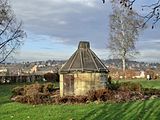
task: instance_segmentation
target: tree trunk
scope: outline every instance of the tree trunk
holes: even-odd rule
[[[122,64],[123,74],[123,78],[125,78],[126,65],[126,62],[125,58],[122,58]]]

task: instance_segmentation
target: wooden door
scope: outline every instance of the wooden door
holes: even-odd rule
[[[63,85],[63,90],[64,88],[63,92],[64,90],[64,95],[74,95],[74,75],[64,75],[63,81],[64,79]]]

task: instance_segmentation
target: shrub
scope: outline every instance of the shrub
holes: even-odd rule
[[[112,99],[112,95],[114,92],[106,88],[106,89],[92,90],[87,93],[88,96],[87,97],[88,101],[97,101],[95,100],[102,101],[107,101],[108,99]]]
[[[123,92],[125,91],[121,91],[117,92],[114,96],[114,97],[113,101],[120,102],[124,101],[122,102],[126,101],[129,101],[131,97],[130,94],[130,92],[128,91]]]
[[[152,96],[150,95],[159,95],[160,97],[160,90],[156,89],[151,89],[145,88],[143,89],[144,95]]]
[[[55,87],[54,88],[54,84],[50,82],[45,84],[44,84],[43,88],[43,92],[53,92]]]
[[[26,99],[27,101],[26,96],[21,96],[19,95],[11,99],[14,99],[15,102],[26,103],[27,102]]]
[[[142,87],[140,84],[136,83],[128,83],[130,82],[121,83],[115,82],[117,83],[112,83],[111,82],[110,87],[104,88],[106,89],[92,90],[88,91],[87,96],[68,96],[60,97],[59,92],[59,88],[58,90],[54,88],[54,84],[52,83],[47,83],[42,85],[38,83],[33,84],[22,87],[17,87],[12,90],[13,95],[14,95],[11,99],[18,102],[32,104],[44,104],[53,103],[58,104],[65,103],[69,104],[78,103],[87,103],[87,101],[91,102],[96,101],[104,101],[121,102],[137,100],[144,100],[149,98],[154,95],[159,98],[160,94],[160,90],[154,89],[142,89]]]
[[[29,95],[36,94],[40,92],[43,92],[43,85],[42,85],[38,83],[34,83],[36,84],[32,84],[30,85],[24,86],[25,95]]]
[[[48,73],[44,74],[45,81],[46,79],[49,83],[49,81],[52,82],[59,82],[59,74],[57,73]]]
[[[52,103],[60,104],[63,103],[67,103],[71,104],[78,103],[86,103],[87,101],[87,97],[85,96],[69,96],[59,97],[60,96],[56,97],[53,99],[52,98]]]
[[[131,90],[134,91],[142,91],[142,85],[139,83],[132,83],[131,86]]]
[[[50,96],[50,92],[49,94],[51,87],[52,89],[52,85],[51,84],[43,85],[42,85],[38,83],[34,83],[36,84],[28,85],[25,87],[24,86],[25,93],[25,97],[28,104],[37,104],[46,103],[50,103],[50,98],[51,100]],[[45,91],[44,93],[44,87],[45,89],[46,90],[47,90],[47,92]]]
[[[116,82],[111,82],[111,83],[106,85],[107,88],[111,90],[118,90],[119,86],[120,88],[120,84],[117,80]]]
[[[142,87],[141,84],[137,83],[123,82],[125,83],[121,83],[118,89],[120,91],[142,91]]]
[[[87,101],[87,96],[76,96],[77,100],[77,103],[86,103]]]
[[[13,100],[18,102],[32,104],[50,103],[51,100],[49,99],[51,99],[50,92],[51,91],[53,87],[52,88],[52,84],[48,83],[50,84],[42,85],[38,83],[36,83],[34,84],[21,87],[17,87],[12,90],[14,97],[14,98],[12,97]],[[47,92],[44,92],[44,87],[46,91],[47,89]]]
[[[76,98],[72,96],[66,96],[62,97],[58,97],[56,100],[56,103],[72,103],[76,101]]]
[[[91,90],[87,92],[87,98],[89,101],[93,101],[92,102],[97,100],[96,95],[96,91],[95,90]]]
[[[131,89],[131,84],[128,82],[124,82],[126,83],[121,83],[118,89],[118,91],[130,91]]]
[[[39,94],[34,94],[25,96],[25,98],[28,104],[39,104],[46,103],[50,103],[50,96],[48,94],[42,93],[37,93]]]
[[[23,95],[24,93],[24,87],[16,87],[12,89],[13,96],[19,95]]]
[[[105,101],[110,98],[111,92],[107,89],[99,89],[101,90],[97,90],[95,95],[97,100],[101,101]]]

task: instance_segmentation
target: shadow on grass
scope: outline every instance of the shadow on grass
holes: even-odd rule
[[[11,102],[10,98],[12,94],[11,90],[12,92],[12,89],[17,85],[5,84],[4,85],[0,85],[0,105],[6,104]]]
[[[55,114],[54,111],[56,109],[56,111],[58,107],[60,109],[59,112],[62,112],[63,109],[64,111],[60,116],[59,118],[65,116],[62,114],[66,114],[66,116],[70,116],[69,115],[73,116],[73,118],[77,118],[81,120],[159,120],[160,116],[160,110],[159,112],[160,106],[160,100],[156,99],[154,100],[138,101],[122,103],[104,103],[97,105],[94,102],[93,106],[87,105],[91,108],[85,108],[84,111],[86,112],[81,112],[77,109],[83,109],[84,105],[77,107],[72,106],[74,107],[67,106],[67,108],[62,108],[61,106],[55,107],[54,107],[55,109],[54,110],[51,110],[53,106],[51,107],[50,105],[47,109],[52,113],[53,116]],[[23,111],[22,115],[27,113],[29,111],[33,112],[33,109],[34,108],[27,105],[23,105],[15,104],[12,106],[7,106],[5,109],[7,110],[2,110],[2,115],[11,115],[15,113],[19,113],[22,111]],[[6,85],[2,87],[0,84],[0,106],[3,105],[10,103],[11,89],[16,86],[14,85]],[[35,116],[37,114],[36,112],[39,110],[39,111],[43,111],[44,107],[45,106],[41,107],[38,107],[38,110],[36,108]],[[77,113],[75,113],[75,117],[73,113],[71,114],[67,113],[70,111],[77,111]],[[54,118],[50,118],[48,119],[52,119]]]
[[[155,102],[159,100],[148,100],[146,101],[129,102],[125,103],[117,103],[111,104],[107,103],[100,107],[92,110],[87,113],[85,113],[87,114],[80,119],[82,120],[143,120],[158,120],[160,117],[160,113],[158,109],[160,109],[160,107],[159,102]]]
[[[4,101],[0,101],[0,106],[6,104],[11,103],[11,101],[10,100],[6,100]]]

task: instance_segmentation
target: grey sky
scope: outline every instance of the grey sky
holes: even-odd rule
[[[111,8],[110,3],[102,4],[101,0],[41,0],[12,0],[11,3],[17,17],[22,20],[24,24],[24,28],[26,31],[28,36],[17,57],[18,58],[23,60],[50,59],[58,58],[59,59],[66,59],[74,52],[77,47],[78,42],[81,40],[86,40],[91,42],[91,46],[100,58],[107,59],[109,54],[107,48],[107,41],[109,38],[109,21],[108,19],[111,12]],[[150,27],[141,34],[137,43],[137,48],[141,54],[136,58],[137,60],[148,61],[160,61],[160,55],[159,53],[160,49],[160,43],[159,24],[153,31]],[[66,49],[71,49],[67,51]],[[45,54],[46,50],[48,52]],[[68,52],[64,54],[65,51]],[[28,49],[32,49],[31,51]]]

